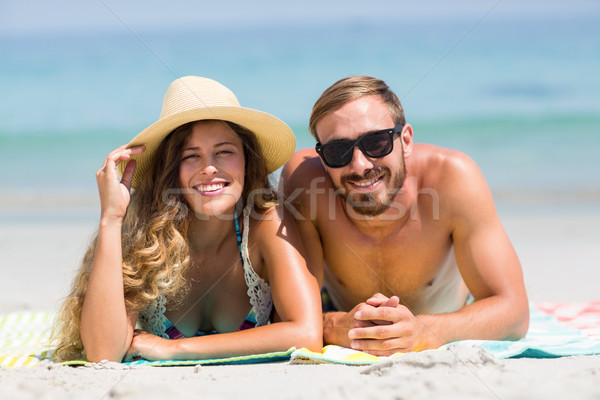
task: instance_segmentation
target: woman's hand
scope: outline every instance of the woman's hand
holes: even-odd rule
[[[116,167],[120,162],[125,162],[130,159],[132,155],[140,154],[146,150],[144,146],[129,148],[123,145],[112,152],[108,155],[101,169],[97,172],[96,177],[100,197],[101,209],[101,218],[108,218],[123,219],[130,200],[130,192],[131,182],[135,168],[135,160],[128,162],[125,168],[121,182],[119,182]]]
[[[139,358],[152,361],[157,360],[165,360],[172,359],[173,355],[170,350],[176,340],[171,340],[165,339],[142,330],[136,329],[133,334],[133,339],[129,349],[125,357],[124,361],[131,361]]]

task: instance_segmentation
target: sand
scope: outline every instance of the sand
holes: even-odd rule
[[[345,399],[350,398],[373,399],[429,399],[433,398],[454,399],[596,399],[600,398],[600,387],[597,383],[600,375],[600,358],[595,356],[537,360],[536,359],[498,360],[481,348],[460,347],[450,347],[448,351],[426,352],[407,355],[396,360],[368,367],[356,367],[340,365],[294,365],[286,362],[255,365],[244,365],[188,367],[140,367],[133,369],[119,369],[120,365],[91,366],[75,368],[45,363],[32,368],[0,369],[0,395],[6,399],[155,399],[178,398],[227,399],[239,398],[250,399]]]
[[[126,368],[119,364],[111,363],[76,368],[60,366],[46,362],[32,368],[0,368],[0,399],[152,399],[200,397],[204,399],[223,398],[300,399],[426,399],[433,398],[456,399],[600,399],[600,356],[568,357],[557,359],[520,359],[498,360],[482,349],[458,345],[443,351],[415,353],[370,367],[357,367],[338,365],[296,365],[286,362],[252,365],[185,367],[148,367]],[[95,226],[95,204],[91,203],[65,207],[30,207],[26,205],[3,207],[0,213],[0,265],[3,289],[0,293],[0,312],[27,310],[56,310]],[[521,259],[530,301],[582,301],[598,299],[597,283],[600,272],[600,206],[589,204],[547,206],[499,204],[499,210],[505,227]]]

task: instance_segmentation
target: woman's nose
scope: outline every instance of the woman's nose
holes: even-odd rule
[[[215,160],[211,158],[204,158],[204,159],[201,166],[200,165],[201,171],[202,175],[213,175],[217,173],[218,169],[216,165]]]

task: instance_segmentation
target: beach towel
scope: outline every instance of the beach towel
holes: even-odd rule
[[[210,359],[188,360],[161,360],[157,361],[141,360],[121,363],[124,365],[131,366],[152,366],[157,367],[180,366],[211,365],[242,364],[247,364],[271,362],[283,361],[287,361],[291,358],[291,354],[297,349],[293,347],[285,351],[265,353],[231,357]],[[89,361],[69,361],[61,363],[62,365],[79,366],[91,364]]]
[[[54,315],[47,312],[15,312],[7,314],[0,315],[0,366],[10,367],[19,366],[32,366],[37,365],[40,361],[45,359],[56,362],[52,349],[48,345],[51,331],[51,327]]]
[[[489,351],[498,358],[553,358],[567,356],[600,354],[600,301],[582,303],[540,303],[530,306],[530,326],[526,337],[518,341],[504,341],[468,340],[454,343],[480,346]],[[403,353],[397,353],[388,357],[379,357],[347,348],[330,345],[323,348],[322,352],[318,353],[302,348],[292,353],[291,363],[329,363],[353,365],[369,365],[393,358],[400,357]],[[453,344],[448,344],[439,349],[444,349]]]
[[[49,345],[52,324],[54,315],[48,312],[16,312],[0,315],[0,367],[22,367],[35,366],[43,360],[58,362],[53,350]],[[286,351],[215,359],[191,360],[175,360],[153,361],[142,360],[124,363],[128,365],[168,366],[239,364],[284,361],[288,361],[295,348],[291,348]],[[85,361],[69,361],[61,364],[74,366],[90,364]]]
[[[518,341],[464,341],[459,343],[469,343],[485,348],[499,358],[516,358],[520,357],[539,358],[600,354],[600,300],[586,303],[539,303],[530,307],[531,317],[530,328],[526,338]],[[15,312],[0,315],[0,367],[33,366],[39,364],[42,360],[57,361],[52,348],[48,346],[53,314],[46,312]],[[294,363],[332,363],[352,365],[371,365],[389,359],[389,357],[378,357],[350,349],[337,346],[325,346],[321,352],[312,352],[306,349],[290,349],[286,351],[226,358],[197,360],[136,361],[124,364],[133,365],[166,366],[240,364],[282,361],[290,360]],[[82,365],[88,363],[81,361],[64,363],[68,365]],[[401,357],[400,352],[391,357]]]

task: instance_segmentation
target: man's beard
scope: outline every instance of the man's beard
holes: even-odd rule
[[[337,188],[340,195],[345,199],[347,204],[357,213],[364,216],[374,217],[382,214],[389,209],[392,204],[394,199],[403,186],[407,176],[406,166],[403,159],[401,170],[392,178],[391,170],[387,167],[380,167],[376,169],[369,170],[365,175],[349,175],[341,177],[341,186]],[[386,189],[382,194],[378,191],[367,193],[357,193],[353,191],[349,192],[345,189],[345,184],[349,181],[367,181],[381,176],[382,182],[386,184]]]

